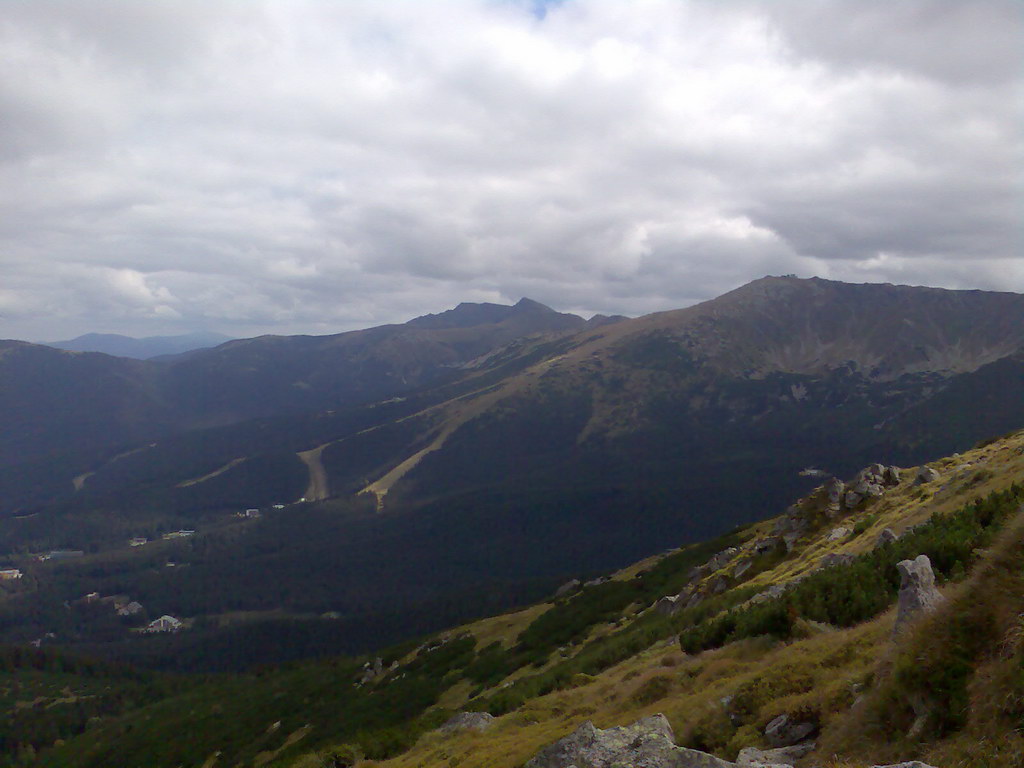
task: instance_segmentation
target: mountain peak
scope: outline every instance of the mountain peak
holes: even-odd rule
[[[555,312],[552,308],[526,297],[523,297],[511,308],[521,312],[523,311],[538,312]]]

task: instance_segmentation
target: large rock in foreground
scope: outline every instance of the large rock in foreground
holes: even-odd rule
[[[914,619],[920,615],[935,610],[944,599],[935,586],[935,577],[928,557],[922,554],[913,560],[905,560],[898,563],[897,567],[901,577],[901,583],[898,600],[898,611],[893,633],[898,634]]]
[[[717,758],[706,753],[675,746],[674,734],[666,718],[659,714],[642,719],[631,725],[601,730],[588,721],[571,734],[545,748],[525,764],[525,768],[637,768],[735,768],[735,764]]]

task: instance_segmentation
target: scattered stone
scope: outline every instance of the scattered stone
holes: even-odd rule
[[[788,714],[782,714],[771,721],[766,727],[764,733],[770,745],[774,747],[786,747],[796,745],[816,733],[817,727],[814,723],[806,721],[795,722]]]
[[[926,466],[921,466],[917,471],[914,483],[915,485],[919,485],[933,482],[940,477],[939,473],[935,470]]]
[[[739,554],[739,550],[734,547],[730,547],[713,556],[706,565],[706,572],[710,573],[720,569],[728,563]]]
[[[863,496],[855,491],[851,490],[846,493],[844,500],[844,505],[847,509],[851,509],[860,504],[863,500]]]
[[[901,577],[901,584],[898,599],[898,611],[893,633],[899,634],[905,626],[920,614],[933,611],[944,599],[935,586],[935,577],[928,557],[922,554],[913,560],[905,560],[898,563],[897,567]]]
[[[756,541],[753,548],[756,555],[764,555],[776,550],[784,544],[781,538],[777,536],[772,536]]]
[[[655,603],[654,608],[657,613],[668,616],[673,615],[682,609],[678,595],[663,596]]]
[[[581,584],[580,579],[572,579],[558,588],[554,594],[555,599],[563,597],[575,591],[580,588]]]
[[[901,477],[899,468],[895,466],[890,466],[885,468],[884,479],[887,485],[898,485],[901,481]]]
[[[818,569],[824,569],[840,565],[847,565],[853,563],[856,559],[856,555],[845,553],[831,553],[822,558]]]
[[[451,733],[463,731],[471,731],[483,732],[490,728],[495,718],[490,714],[486,712],[459,712],[454,715],[441,726],[439,730],[444,733]]]
[[[740,563],[735,568],[733,572],[733,578],[738,579],[742,577],[752,567],[753,563],[750,559]]]
[[[783,583],[773,585],[766,590],[754,595],[750,600],[751,603],[759,603],[771,599],[775,599],[782,596],[789,587],[789,583]]]
[[[658,714],[640,720],[632,725],[599,730],[588,720],[568,736],[546,747],[525,764],[525,768],[569,768],[574,765],[583,768],[616,768],[620,766],[642,766],[646,768],[735,768],[735,764],[725,761],[703,752],[676,746],[674,733],[664,715]]]
[[[806,755],[814,749],[815,745],[813,740],[790,746],[764,750],[752,747],[741,750],[736,761],[739,768],[759,768],[773,766],[792,766],[793,762]]]
[[[831,530],[826,539],[827,542],[835,542],[847,538],[851,532],[850,528],[839,526]]]
[[[790,553],[794,549],[796,542],[804,535],[800,532],[791,532],[783,535],[783,542],[787,553]]]
[[[886,528],[881,531],[876,540],[874,547],[876,549],[887,544],[895,542],[899,537],[889,528]]]

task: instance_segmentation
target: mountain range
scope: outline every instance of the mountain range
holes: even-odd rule
[[[99,352],[114,356],[138,359],[147,359],[170,355],[179,355],[193,350],[210,348],[231,340],[232,337],[212,332],[197,332],[187,334],[168,336],[156,336],[137,338],[116,334],[87,333],[70,340],[51,342],[46,345],[59,349],[81,352]]]
[[[16,342],[0,342],[0,416],[9,427],[0,438],[0,545],[12,553],[67,548],[95,553],[64,567],[69,580],[46,595],[57,606],[75,590],[130,592],[164,613],[210,617],[205,629],[176,641],[175,663],[205,665],[211,649],[257,633],[267,658],[323,652],[325,642],[354,652],[534,599],[569,574],[600,574],[676,543],[706,539],[765,516],[813,487],[807,468],[844,477],[872,460],[911,466],[1024,424],[1024,295],[768,277],[693,307],[631,319],[569,316],[525,299],[514,306],[467,304],[405,323],[322,337],[258,337],[158,362],[67,352]],[[343,617],[324,635],[293,636],[288,646],[268,637],[295,627],[221,621],[240,611],[268,621],[328,613]],[[178,529],[198,530],[195,539],[142,553],[124,550],[130,536],[155,538]],[[72,636],[103,654],[130,655],[159,647],[127,644],[115,634],[100,644],[87,627]],[[5,637],[29,637],[46,630],[44,621],[16,614]],[[216,663],[242,666],[262,659],[228,653]],[[236,512],[259,508],[263,518],[238,524]],[[163,557],[188,568],[154,568]]]

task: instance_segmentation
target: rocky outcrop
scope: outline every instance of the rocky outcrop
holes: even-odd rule
[[[382,674],[382,658],[376,657],[372,663],[368,662],[364,663],[359,680],[361,684],[366,684]]]
[[[487,712],[459,712],[454,715],[441,726],[438,731],[448,734],[463,731],[472,731],[483,732],[490,728],[495,718]]]
[[[673,615],[681,610],[685,606],[685,601],[681,601],[679,595],[663,596],[655,603],[654,608],[657,613],[668,616]]]
[[[830,531],[826,539],[829,542],[835,542],[843,540],[850,535],[851,529],[844,527],[836,527]]]
[[[770,721],[765,729],[764,734],[769,744],[774,747],[787,747],[795,745],[807,739],[817,731],[817,727],[815,723],[807,721],[798,721],[792,718],[787,714],[783,714]]]
[[[621,768],[627,766],[642,766],[646,768],[736,768],[736,764],[722,760],[706,753],[676,746],[674,733],[665,716],[660,714],[641,719],[632,725],[599,730],[590,721],[586,722],[568,736],[546,747],[525,764],[525,768]]]
[[[847,509],[852,509],[861,503],[864,497],[860,494],[850,489],[845,495],[844,504]]]
[[[771,536],[759,540],[754,544],[753,548],[754,554],[760,556],[765,555],[775,551],[785,545],[782,538],[778,536]]]
[[[730,547],[713,556],[704,567],[706,573],[710,573],[720,569],[727,564],[739,554],[739,550],[735,547]]]
[[[935,577],[928,557],[922,554],[913,560],[905,560],[898,563],[897,567],[901,577],[901,584],[898,599],[898,611],[893,633],[898,634],[912,621],[921,614],[933,611],[944,599],[935,586]]]
[[[740,768],[769,768],[773,766],[792,766],[795,761],[811,752],[814,748],[814,742],[805,742],[791,746],[764,750],[752,747],[741,750],[735,761]]]
[[[899,537],[889,528],[884,528],[879,534],[874,545],[876,549],[887,544],[895,542]]]
[[[888,488],[899,484],[901,477],[899,469],[894,466],[885,466],[875,462],[859,472],[847,488],[843,501],[845,508],[851,509],[857,506],[866,499],[879,497],[885,493]]]
[[[786,549],[787,553],[792,551],[796,543],[808,530],[810,525],[806,519],[795,509],[790,509],[784,516],[777,521],[773,533],[782,537],[782,541]]]
[[[921,466],[917,471],[915,478],[914,484],[917,485],[925,484],[933,482],[940,477],[939,473],[935,470],[927,466]]]

